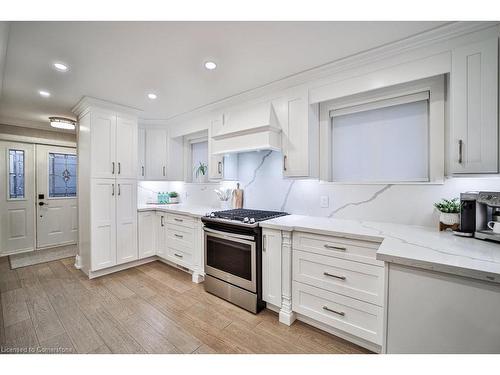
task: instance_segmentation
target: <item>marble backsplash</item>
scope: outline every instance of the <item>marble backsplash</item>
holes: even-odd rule
[[[335,184],[306,179],[293,179],[283,178],[280,152],[262,151],[238,154],[238,179],[244,191],[244,207],[249,208],[284,211],[295,214],[376,221],[429,226],[438,225],[438,214],[433,207],[433,203],[442,198],[458,197],[460,192],[475,190],[490,190],[495,191],[500,189],[500,176],[484,177],[460,177],[447,179],[444,184],[434,185],[395,185],[391,184],[381,185],[369,185]],[[183,203],[207,206],[216,208],[220,207],[214,189],[221,187],[234,187],[236,182],[197,184],[178,182],[161,182],[143,181],[139,183],[138,195],[139,203],[145,203],[149,199],[155,199],[157,191],[178,191]],[[321,197],[328,202],[328,207],[321,207]]]

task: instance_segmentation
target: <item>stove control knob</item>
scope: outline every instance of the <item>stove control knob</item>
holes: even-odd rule
[[[210,217],[215,217],[215,215],[212,211],[212,213],[210,213]]]
[[[249,218],[247,217],[246,216],[243,220],[244,223],[248,223],[249,222]]]
[[[251,224],[255,223],[255,219],[254,218],[250,218],[249,221]]]

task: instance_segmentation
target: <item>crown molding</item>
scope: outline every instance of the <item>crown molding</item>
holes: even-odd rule
[[[168,118],[160,120],[147,120],[151,121],[160,121],[164,124],[174,124],[208,112],[219,110],[224,107],[232,105],[277,91],[284,90],[316,80],[321,80],[337,73],[393,57],[457,38],[470,34],[496,27],[497,35],[500,31],[500,22],[466,21],[454,22],[393,42],[361,52],[288,76],[279,79],[261,86],[247,90],[195,108]]]
[[[85,96],[70,110],[74,113],[79,117],[90,109],[93,108],[103,109],[113,111],[127,113],[134,116],[138,116],[143,111],[139,109],[104,100],[88,96]]]

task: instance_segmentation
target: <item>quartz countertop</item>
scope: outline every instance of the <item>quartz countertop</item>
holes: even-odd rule
[[[206,213],[218,210],[217,208],[205,206],[200,206],[188,205],[180,203],[178,204],[144,204],[138,206],[138,211],[160,211],[170,213],[175,213],[182,214],[198,218],[205,216]]]
[[[441,232],[430,227],[363,221],[338,219],[297,215],[289,215],[265,221],[260,223],[261,227],[266,228],[285,230],[305,231],[313,233],[338,236],[348,238],[380,242],[380,246],[377,251],[376,258],[383,261],[463,276],[493,282],[500,283],[500,243],[489,242],[472,238],[466,238],[455,236],[450,232]]]

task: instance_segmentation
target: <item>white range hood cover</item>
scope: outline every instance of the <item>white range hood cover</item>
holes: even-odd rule
[[[225,119],[222,127],[212,136],[213,140],[213,145],[212,152],[215,154],[223,154],[262,150],[281,150],[281,128],[272,102],[266,102],[229,113]]]

